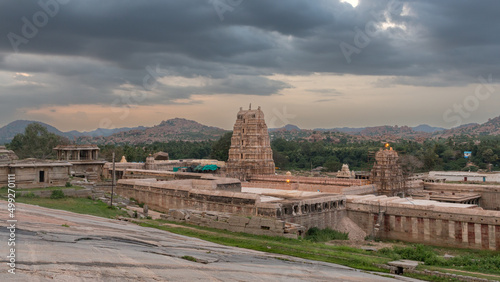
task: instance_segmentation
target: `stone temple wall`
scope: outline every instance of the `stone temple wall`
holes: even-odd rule
[[[325,196],[300,199],[288,199],[281,202],[281,215],[279,218],[291,223],[299,224],[307,228],[316,227],[323,229],[326,228],[336,229],[337,225],[340,223],[342,218],[346,216],[346,198],[342,195],[325,194]]]
[[[257,110],[247,110],[239,109],[234,127],[226,170],[229,177],[236,177],[245,180],[248,176],[257,174],[264,175],[274,175],[275,171],[275,164],[273,160],[273,153],[270,144],[270,140],[267,127],[264,118],[264,114],[259,107]]]
[[[324,228],[329,227],[334,229],[336,222],[345,216],[346,204],[346,198],[342,195],[327,194],[311,196],[303,198],[296,198],[263,202],[260,194],[225,191],[223,186],[219,185],[212,186],[208,181],[202,183],[198,180],[164,181],[157,181],[153,179],[123,179],[118,181],[116,193],[124,197],[135,199],[158,211],[167,212],[172,209],[184,209],[200,211],[229,213],[244,216],[256,216],[277,219],[305,226],[307,228],[313,227]]]
[[[202,211],[213,211],[244,215],[253,215],[257,214],[257,208],[256,204],[260,201],[259,195],[244,193],[218,190],[210,185],[194,186],[192,180],[170,181],[156,181],[156,179],[131,180],[123,179],[118,181],[116,189],[116,193],[121,196],[128,198],[133,198],[142,203],[146,204],[151,208],[163,212],[167,212],[171,209],[190,209]]]
[[[162,218],[170,221],[183,222],[196,225],[227,230],[233,232],[241,232],[258,235],[277,236],[281,236],[291,238],[295,238],[302,237],[305,233],[306,229],[301,225],[290,223],[276,219],[253,216],[239,216],[225,213],[215,212],[204,212],[193,210],[170,210],[167,214],[162,216]]]
[[[477,249],[500,250],[500,212],[483,210],[473,205],[454,204],[394,197],[378,196],[347,196],[347,216],[367,233],[382,239],[396,240],[440,246]]]

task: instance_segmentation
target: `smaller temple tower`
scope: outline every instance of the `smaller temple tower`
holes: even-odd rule
[[[237,119],[234,126],[229,153],[229,158],[227,164],[227,172],[228,176],[238,178],[245,181],[249,175],[275,175],[275,164],[273,158],[273,153],[270,144],[270,140],[267,126],[264,119],[264,114],[259,106],[257,110],[252,110],[251,107],[247,111],[241,108],[237,115]]]
[[[355,172],[353,171],[351,172],[349,168],[348,164],[343,164],[342,167],[342,169],[338,171],[336,177],[339,178],[350,178],[354,179],[355,177]]]
[[[399,159],[397,152],[392,149],[389,144],[385,144],[385,149],[380,149],[375,155],[375,159],[376,161],[372,169],[370,178],[372,182],[378,186],[378,193],[384,195],[393,196],[403,192],[406,187],[402,169],[398,161]]]
[[[147,170],[156,170],[157,168],[156,166],[154,157],[150,154],[149,155],[146,159],[145,166],[144,168]]]

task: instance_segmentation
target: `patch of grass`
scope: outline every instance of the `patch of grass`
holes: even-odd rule
[[[125,211],[116,209],[108,209],[108,205],[100,201],[94,201],[90,199],[84,198],[72,198],[68,197],[61,199],[39,198],[28,198],[22,197],[16,200],[21,203],[36,205],[49,208],[69,211],[82,214],[86,214],[108,218],[114,218],[118,216],[127,216],[127,213]]]
[[[22,195],[20,195],[20,197],[31,198],[38,198],[40,197],[32,192],[29,192],[29,193]]]
[[[500,275],[500,254],[488,251],[466,250],[448,249],[446,252],[452,251],[456,256],[447,260],[440,255],[444,253],[446,249],[442,249],[418,244],[402,247],[395,246],[392,248],[384,248],[378,251],[380,253],[395,260],[402,259],[406,259],[420,261],[424,262],[426,267],[429,266],[434,266],[467,271]]]
[[[194,262],[197,262],[197,259],[191,256],[186,256],[188,255],[181,257],[183,259]]]
[[[18,188],[14,189],[16,192],[17,196],[21,194],[20,192],[29,191],[29,192],[40,191],[50,191],[57,190],[70,189],[81,190],[86,188],[79,186],[64,187],[60,187],[52,186],[53,187],[37,188]],[[5,186],[1,188],[0,189],[0,196],[6,197],[8,193],[8,188],[9,187]]]
[[[348,240],[348,233],[345,233],[330,229],[331,228],[320,229],[316,227],[314,227],[309,229],[306,233],[306,234],[305,238],[314,242],[325,242],[333,240]]]
[[[500,275],[489,274],[477,273],[472,273],[462,270],[463,271],[457,270],[455,270],[451,268],[446,268],[446,272],[449,273],[453,274],[471,276],[490,280],[493,279],[499,281],[500,281]],[[419,270],[424,270],[424,269],[432,271],[439,271],[443,272],[443,267],[435,266],[429,266],[421,265],[423,266],[419,266]]]
[[[62,224],[63,227],[68,227],[70,226],[66,224]]]
[[[50,198],[53,199],[62,199],[66,197],[63,191],[61,190],[53,190],[51,195]]]

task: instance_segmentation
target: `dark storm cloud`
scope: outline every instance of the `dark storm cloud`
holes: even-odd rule
[[[409,1],[392,3],[388,1],[361,1],[356,8],[334,0],[289,0],[285,1],[245,0],[225,13],[221,22],[212,1],[174,1],[90,0],[82,1],[72,0],[65,4],[58,4],[58,11],[47,17],[47,21],[33,36],[18,44],[16,54],[11,43],[13,34],[24,37],[22,29],[26,20],[33,24],[33,15],[43,10],[37,1],[1,1],[0,7],[0,69],[4,71],[34,73],[36,82],[3,86],[2,101],[9,101],[9,108],[47,104],[96,103],[102,104],[111,103],[115,97],[114,91],[127,83],[142,91],[144,78],[148,73],[146,67],[160,66],[165,75],[190,78],[203,77],[214,79],[215,83],[202,86],[174,86],[158,84],[154,94],[143,103],[172,103],[178,99],[188,99],[193,95],[230,94],[273,95],[290,86],[286,83],[269,79],[263,76],[275,74],[309,74],[313,72],[330,72],[344,74],[395,76],[379,81],[381,86],[396,84],[439,86],[474,83],[479,75],[499,77],[500,21],[497,16],[500,9],[500,1]],[[340,48],[341,42],[357,48],[348,61]],[[376,29],[366,36],[362,47],[356,44],[361,32],[366,33],[365,27]],[[59,3],[54,0],[41,0],[40,3]]]

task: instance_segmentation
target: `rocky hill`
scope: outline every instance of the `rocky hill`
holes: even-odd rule
[[[298,126],[290,124],[288,124],[280,128],[269,128],[268,130],[269,132],[282,131],[280,132],[287,131],[299,131],[301,130]]]
[[[451,136],[462,135],[468,136],[491,135],[500,135],[500,116],[488,120],[488,121],[482,124],[473,123],[464,125],[434,134],[433,136],[438,137],[446,138]]]
[[[158,142],[177,141],[196,141],[217,140],[227,131],[220,128],[203,125],[195,121],[179,118],[163,121],[158,125],[152,127],[148,127],[144,129],[138,129],[116,133],[106,137],[102,136],[93,138],[89,137],[81,137],[77,139],[78,143],[118,144],[124,143],[133,144]]]

